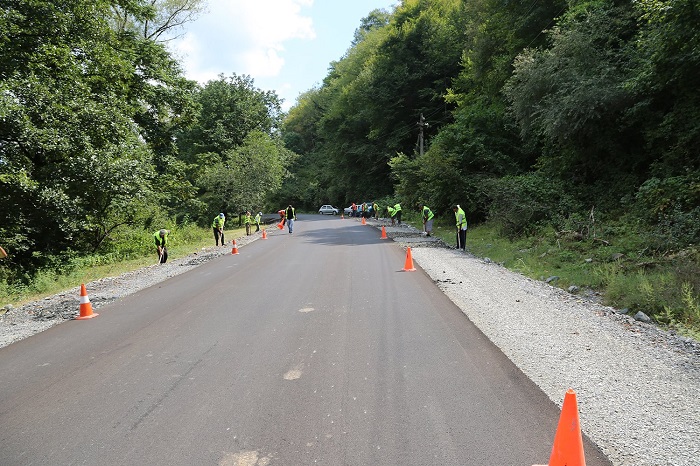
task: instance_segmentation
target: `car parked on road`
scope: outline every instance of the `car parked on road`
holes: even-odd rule
[[[318,212],[323,215],[326,214],[333,215],[337,215],[339,212],[339,210],[331,205],[324,205],[320,207]]]

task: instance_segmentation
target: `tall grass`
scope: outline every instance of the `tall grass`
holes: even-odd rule
[[[38,271],[26,284],[11,284],[0,280],[0,307],[9,304],[17,306],[29,301],[43,298],[97,279],[115,276],[157,263],[157,257],[153,240],[153,231],[127,229],[122,231],[115,237],[107,250],[93,255],[73,258],[68,263],[62,264],[59,270],[51,269]],[[168,250],[170,261],[213,245],[212,230],[189,224],[178,226],[165,226],[170,229]],[[226,230],[226,234],[234,237],[241,233],[240,229]]]
[[[685,335],[700,340],[700,255],[694,248],[671,255],[655,255],[647,251],[644,239],[628,229],[620,228],[616,231],[625,233],[611,237],[611,241],[583,240],[563,237],[550,228],[542,228],[534,235],[513,240],[500,235],[497,225],[486,223],[469,229],[467,235],[467,249],[478,257],[487,258],[523,275],[538,280],[559,277],[550,284],[566,289],[575,284],[581,290],[592,290],[602,295],[604,303],[619,309],[627,308],[634,313],[642,311],[651,317],[657,324]],[[433,233],[452,246],[456,244],[454,226],[441,218],[441,222],[435,226]],[[417,218],[410,222],[419,229],[423,226]]]

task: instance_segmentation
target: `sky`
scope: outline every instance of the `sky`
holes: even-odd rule
[[[203,84],[220,76],[246,75],[253,79],[255,87],[267,91],[275,91],[283,100],[283,110],[287,111],[293,105],[300,94],[320,84],[327,75],[329,64],[340,59],[350,47],[355,32],[363,18],[376,8],[392,11],[397,0],[208,0],[207,11],[186,26],[179,38],[170,42],[169,46],[182,64],[187,77]]]

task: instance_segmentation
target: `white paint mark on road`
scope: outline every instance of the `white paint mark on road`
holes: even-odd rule
[[[298,312],[303,313],[307,313],[312,312],[316,309],[309,307],[307,308],[303,308],[298,311]]]
[[[260,457],[259,451],[243,451],[238,453],[226,453],[223,458],[219,462],[219,466],[268,466],[271,460],[269,457],[265,456]]]
[[[284,374],[283,378],[286,380],[296,380],[300,378],[302,374],[303,365],[301,364],[300,364],[295,367]]]

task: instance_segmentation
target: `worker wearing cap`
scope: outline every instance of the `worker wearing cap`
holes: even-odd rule
[[[465,250],[467,223],[466,217],[464,212],[460,205],[456,204],[452,207],[455,214],[457,234],[457,248],[460,249]]]
[[[219,246],[219,239],[221,242],[222,247],[225,242],[224,235],[224,231],[225,217],[224,213],[220,213],[219,215],[215,217],[212,223],[213,232],[216,244],[216,246]]]
[[[255,217],[254,220],[254,221],[256,225],[256,232],[259,232],[260,230],[260,224],[262,216],[262,212],[258,212]]]
[[[158,255],[159,259],[159,264],[163,264],[166,263],[168,256],[167,247],[167,243],[168,235],[170,231],[165,229],[161,229],[153,234],[154,240]]]

